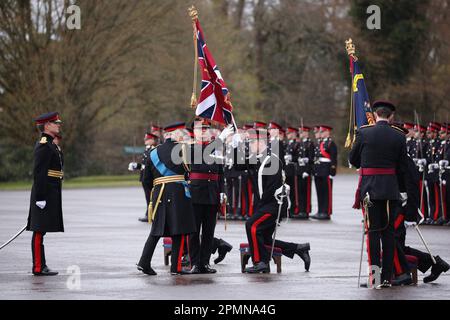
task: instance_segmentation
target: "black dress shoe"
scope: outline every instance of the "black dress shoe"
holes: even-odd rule
[[[202,272],[201,273],[201,268],[199,266],[195,265],[194,265],[190,271],[190,274],[201,274]]]
[[[446,222],[441,216],[436,222],[435,224],[441,226],[445,224]]]
[[[311,260],[309,253],[310,248],[310,244],[308,243],[304,244],[299,244],[297,248],[296,254],[304,261],[305,270],[308,271],[309,271]]]
[[[148,217],[143,217],[138,219],[140,222],[144,222],[148,223]]]
[[[321,220],[328,220],[332,219],[329,217],[331,216],[326,213],[323,213],[319,215],[318,219]]]
[[[446,272],[450,269],[450,265],[438,256],[435,257],[436,262],[437,263],[432,266],[431,274],[428,276],[424,278],[424,283],[429,283],[434,281],[442,274],[440,273]]]
[[[270,267],[268,263],[262,262],[258,262],[257,264],[251,267],[246,268],[244,271],[244,273],[252,273],[250,274],[259,273],[270,273]]]
[[[201,268],[200,269],[202,274],[212,274],[217,273],[217,270],[212,268],[208,265],[206,265]]]
[[[390,288],[393,285],[389,282],[391,281],[384,280],[381,284],[375,287],[375,289],[379,290],[382,289]]]
[[[58,275],[58,272],[54,271],[53,271],[46,266],[44,266],[41,272],[33,272],[33,275],[38,276],[54,276]]]
[[[194,273],[191,273],[191,270],[188,270],[183,268],[181,271],[175,271],[171,270],[171,275],[189,275]]]
[[[311,217],[309,218],[313,219],[317,219],[318,215],[320,214],[317,213],[309,216]]]
[[[221,239],[220,240],[220,245],[218,248],[218,257],[214,260],[214,264],[217,264],[224,260],[225,257],[227,253],[231,251],[233,247],[232,246],[232,245],[225,241]]]
[[[302,212],[300,213],[295,217],[298,219],[303,220],[307,220],[309,217],[307,213]]]
[[[157,275],[157,274],[150,266],[146,268],[143,267],[139,265],[137,265],[137,269],[145,274],[152,276]]]
[[[403,273],[405,274],[402,274],[393,279],[391,283],[393,287],[394,286],[405,286],[410,285],[413,283],[412,279],[411,274],[407,273]]]

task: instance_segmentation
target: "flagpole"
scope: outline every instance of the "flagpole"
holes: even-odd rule
[[[350,107],[349,124],[348,134],[346,139],[345,146],[346,148],[350,148],[353,144],[354,140],[355,137],[351,138],[352,128],[354,134],[354,121],[355,123],[354,114],[353,89],[354,82],[353,75],[353,65],[354,61],[356,61],[359,59],[355,56],[356,50],[356,48],[354,44],[353,45],[353,40],[351,38],[345,41],[346,46],[346,50],[350,60],[351,85],[350,87],[351,95]]]
[[[197,83],[198,61],[198,52],[197,37],[197,33],[196,22],[198,18],[198,12],[194,5],[187,9],[190,17],[191,17],[193,26],[193,34],[194,50],[195,54],[194,61],[193,84],[193,89],[191,97],[191,103],[190,105],[193,109],[197,107],[197,99],[196,95],[197,91]]]

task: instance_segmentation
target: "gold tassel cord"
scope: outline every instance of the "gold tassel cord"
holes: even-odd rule
[[[195,55],[194,60],[193,84],[193,89],[192,93],[190,106],[194,109],[197,105],[197,99],[196,95],[197,89],[198,65],[198,54],[197,37],[197,33],[196,22],[198,18],[198,13],[197,9],[193,6],[191,6],[188,10],[190,16],[192,20],[193,26],[193,35],[194,51]]]
[[[356,134],[355,123],[356,119],[354,119],[354,112],[353,95],[354,91],[353,90],[354,82],[353,75],[351,75],[352,79],[351,80],[351,99],[350,106],[349,127],[348,132],[345,144],[345,148],[351,148],[354,143],[356,138]],[[355,55],[356,51],[356,48],[354,44],[353,45],[353,41],[351,38],[345,41],[347,54],[348,54],[349,58],[354,60],[355,61],[359,60],[358,59]],[[353,129],[353,140],[352,137],[352,127]]]

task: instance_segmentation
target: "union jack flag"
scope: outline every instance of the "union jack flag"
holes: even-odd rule
[[[196,21],[196,34],[199,62],[202,72],[202,81],[200,98],[196,110],[196,116],[208,119],[226,125],[234,122],[232,112],[233,108],[230,99],[230,93],[216,64],[206,44],[203,32],[198,19]]]

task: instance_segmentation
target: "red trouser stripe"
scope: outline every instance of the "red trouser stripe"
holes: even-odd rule
[[[245,216],[246,212],[246,203],[244,189],[243,187],[241,191],[241,212],[242,216]]]
[[[177,271],[180,272],[182,271],[182,258],[184,254],[184,245],[185,239],[184,241],[185,236],[183,234],[181,238],[181,243],[180,245],[178,258],[177,263]]]
[[[442,198],[443,206],[443,216],[446,221],[447,219],[447,212],[446,195],[446,186],[442,186],[442,192],[443,200]]]
[[[249,179],[248,183],[248,187],[249,203],[249,216],[251,217],[253,214],[253,190],[251,181]]]
[[[332,178],[328,177],[328,215],[331,216],[332,214],[332,188],[331,179]]]
[[[258,246],[256,234],[257,228],[261,223],[268,219],[271,215],[269,214],[264,214],[263,216],[258,219],[252,224],[251,229],[251,233],[253,245],[254,261],[254,263],[256,263],[260,262],[260,257],[259,248]]]
[[[420,190],[419,188],[420,198],[420,203],[422,203],[422,205],[421,210],[424,215],[425,213],[425,206],[424,195],[423,180],[421,180],[423,179],[419,180],[419,186]]]
[[[397,230],[403,222],[404,220],[404,215],[400,213],[397,218],[394,224],[395,231],[396,230]]]
[[[435,206],[434,219],[435,221],[438,220],[439,214],[439,209],[440,205],[439,200],[439,189],[437,184],[434,184],[435,198]]]
[[[299,213],[299,206],[298,183],[298,175],[295,175],[294,180],[294,188],[295,204],[294,213],[297,214]]]
[[[307,205],[306,210],[308,214],[311,212],[311,178],[309,175],[307,178]]]
[[[34,272],[39,273],[42,271],[41,248],[42,234],[37,232],[35,232],[34,245],[34,266],[35,264]]]

